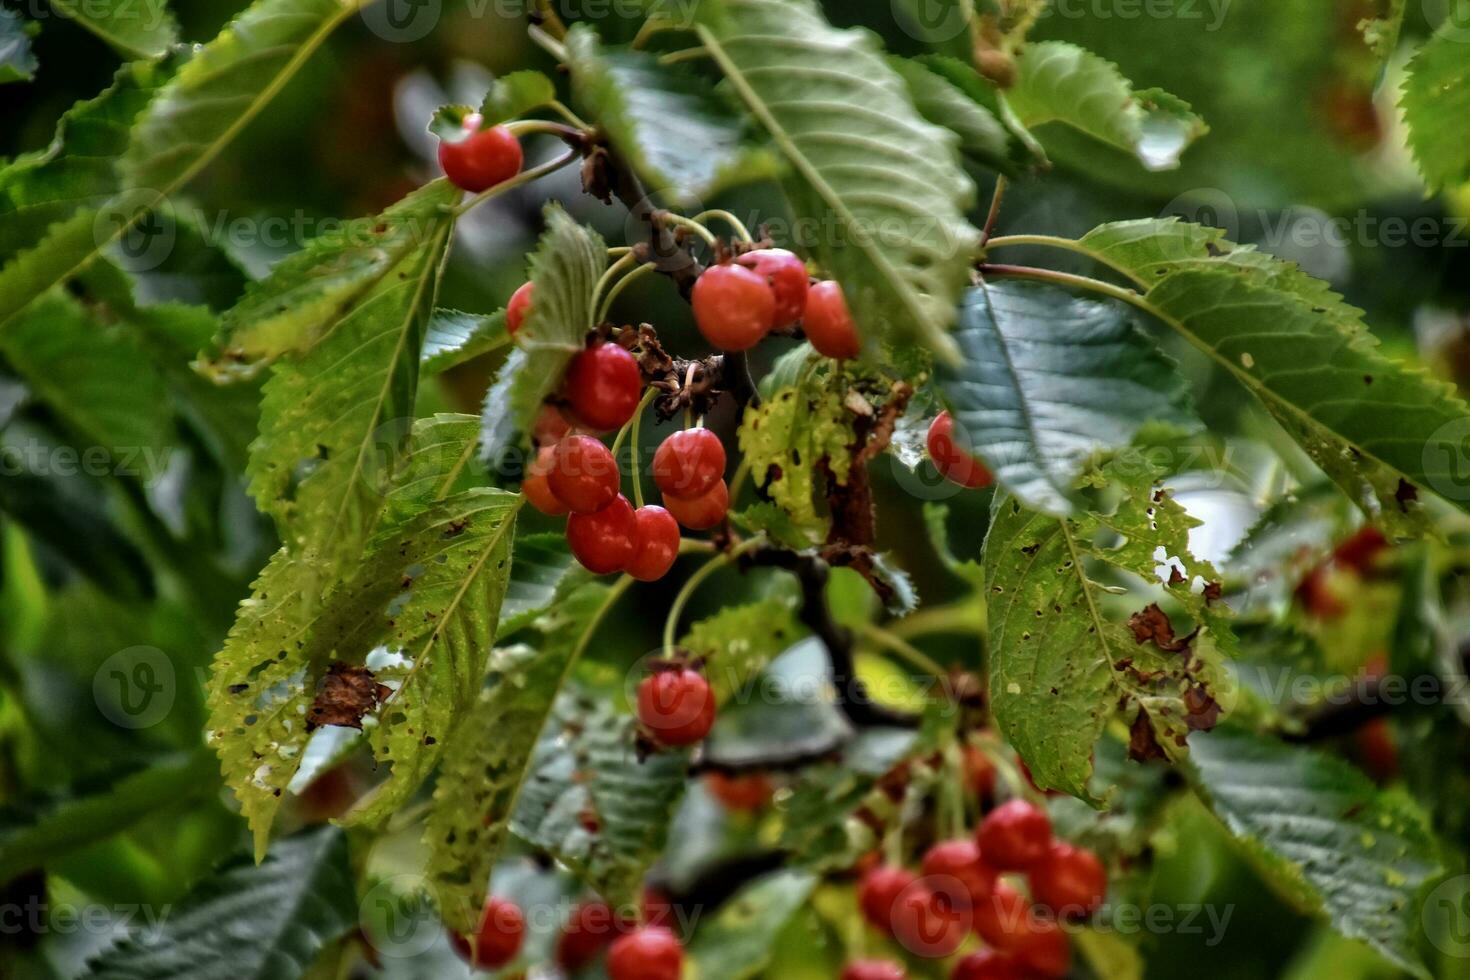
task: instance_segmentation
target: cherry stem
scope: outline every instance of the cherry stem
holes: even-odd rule
[[[956,740],[947,746],[944,753],[944,776],[940,781],[940,786],[948,811],[950,836],[957,839],[964,837],[966,826],[965,821],[966,809],[965,805],[963,760],[959,750],[959,744]]]
[[[687,217],[666,210],[659,215],[663,220],[678,226],[684,227],[694,232],[702,238],[709,247],[713,248],[717,243],[717,237],[705,226]]]
[[[657,390],[649,385],[639,403],[628,426],[631,436],[630,474],[636,507],[642,509],[644,502],[640,473],[640,458],[641,448],[639,437],[642,417],[647,407],[657,394]],[[620,432],[619,441],[623,438]]]
[[[998,175],[996,181],[988,214],[982,231],[981,242],[982,246],[989,243],[1001,206],[1007,185],[1007,181],[1004,175]]]
[[[629,284],[648,272],[656,270],[656,262],[647,262],[620,278],[607,292],[603,299],[597,313],[597,323],[606,321],[613,303],[620,294]]]
[[[630,250],[608,266],[595,285],[589,306],[595,311],[600,310],[600,298],[614,279],[627,267],[638,260]],[[603,317],[599,314],[594,322],[599,323],[603,322]]]
[[[743,542],[731,550],[717,554],[692,574],[686,581],[674,600],[666,619],[663,635],[663,657],[672,657],[675,651],[674,639],[678,624],[684,610],[696,589],[709,577],[717,571],[731,564],[741,554],[761,545],[764,538],[757,536]]]
[[[485,201],[525,185],[554,172],[570,164],[580,157],[579,150],[573,150],[553,160],[522,172],[464,202],[452,211],[453,216],[457,219]]]
[[[865,638],[927,674],[939,678],[944,678],[948,674],[938,663],[908,642],[876,624],[869,623],[860,627],[859,632]]]
[[[713,56],[707,46],[699,45],[692,47],[671,52],[660,56],[658,60],[661,65],[670,65],[686,61],[697,60]]]
[[[565,45],[546,31],[537,26],[533,25],[528,28],[528,35],[532,41],[544,50],[560,63],[565,63],[567,59],[567,53]]]
[[[576,128],[567,124],[550,120],[532,119],[523,119],[505,123],[505,128],[518,138],[533,134],[548,134],[555,135],[569,143],[579,143],[585,140],[587,131],[583,128]]]
[[[750,459],[743,457],[736,471],[729,484],[729,498],[732,508],[735,506],[746,480],[749,476],[751,471]]]
[[[721,209],[710,209],[695,215],[691,220],[698,222],[704,222],[712,218],[718,218],[730,225],[740,239],[746,243],[753,243],[753,238],[745,223],[730,211]]]
[[[585,133],[590,131],[592,127],[567,106],[559,100],[553,100],[548,106],[579,131]]]

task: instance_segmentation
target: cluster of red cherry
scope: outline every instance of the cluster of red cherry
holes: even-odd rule
[[[558,938],[554,954],[557,964],[570,976],[588,965],[607,948],[606,972],[611,980],[680,980],[684,962],[683,945],[671,927],[672,908],[654,889],[645,892],[641,925],[626,915],[619,914],[599,899],[577,905]],[[526,927],[523,913],[514,901],[493,895],[485,903],[473,941],[451,932],[452,945],[465,961],[480,970],[499,970],[516,958],[524,942]]]
[[[915,954],[938,958],[955,954],[972,928],[989,948],[966,955],[954,967],[951,980],[1038,980],[1065,976],[1070,964],[1070,942],[1059,922],[1087,919],[1103,904],[1107,886],[1106,870],[1094,852],[1054,839],[1046,810],[1019,798],[1001,805],[985,816],[973,836],[938,842],[923,855],[919,874],[900,866],[882,865],[867,872],[859,883],[859,906],[866,921]],[[886,960],[859,960],[846,965],[841,980],[905,980],[902,966]],[[1029,885],[1029,899],[1002,877],[1009,873],[1024,873]]]
[[[822,355],[836,359],[852,359],[862,351],[859,337],[839,283],[828,280],[811,283],[805,264],[792,252],[777,248],[763,248],[750,251],[706,269],[695,283],[690,300],[698,329],[711,344],[724,351],[747,351],[770,333],[786,330],[800,321],[808,341]]]

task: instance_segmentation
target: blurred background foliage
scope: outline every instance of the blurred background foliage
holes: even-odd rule
[[[137,442],[157,466],[87,475],[44,463],[0,476],[0,782],[1,906],[172,904],[247,841],[203,742],[202,678],[274,537],[241,490],[237,455],[253,431],[254,391],[212,390],[180,370],[213,327],[177,316],[138,339],[127,323],[108,323],[49,364],[59,389],[124,377],[153,417]],[[1137,86],[1160,86],[1188,100],[1212,128],[1177,170],[1146,174],[1114,151],[1062,134],[1043,133],[1056,169],[1012,185],[998,230],[1076,236],[1103,221],[1172,213],[1220,226],[1324,278],[1361,308],[1388,348],[1470,386],[1470,187],[1427,197],[1406,152],[1394,105],[1406,55],[1432,26],[1420,4],[1410,5],[1401,46],[1381,67],[1356,32],[1367,5],[1350,0],[1169,0],[1146,7],[1100,1],[1059,5],[1042,18],[1032,36],[1072,40],[1114,61]],[[520,67],[555,68],[526,37],[518,3],[480,5],[444,0],[439,26],[415,43],[387,43],[353,17],[174,206],[175,246],[162,266],[137,273],[139,296],[227,308],[245,287],[328,219],[374,213],[437,173],[426,120],[445,101],[477,102],[492,76]],[[1397,975],[1369,952],[1318,927],[1277,898],[1197,803],[1170,808],[1151,866],[1151,901],[1232,909],[1228,930],[1170,931],[1143,938],[1147,978],[1368,978]],[[581,194],[573,171],[491,201],[463,223],[439,304],[472,311],[497,310],[520,282],[547,197],[621,241],[624,215]],[[1258,412],[1193,353],[1172,348],[1196,383],[1196,402],[1236,470],[1227,488],[1181,489],[1180,499],[1211,521],[1204,557],[1223,557],[1280,479],[1278,463],[1261,448]],[[32,83],[0,85],[0,157],[43,149],[62,111],[108,86],[119,58],[77,24],[45,16],[32,46],[40,66]],[[1405,778],[1450,841],[1467,845],[1465,737],[1436,717],[1404,720]],[[967,593],[941,566],[896,466],[877,465],[882,544],[910,571],[925,602],[941,604]],[[767,975],[784,978],[831,977],[852,898],[825,884],[788,926]],[[716,857],[767,843],[769,826],[723,810],[698,790],[683,811],[664,874],[678,880]],[[14,928],[0,921],[0,976],[68,977],[118,929]],[[41,446],[43,462],[90,439],[24,391],[0,352],[0,443],[13,449]],[[655,646],[670,595],[654,586],[619,605],[597,643],[612,691],[624,665]],[[1356,668],[1384,645],[1389,624],[1363,593],[1359,610],[1329,636],[1303,638],[1307,669]],[[703,346],[672,286],[653,276],[621,296],[618,315],[655,323],[669,348],[691,355]],[[477,411],[497,354],[423,386],[420,411]],[[901,54],[924,49],[893,15],[908,0],[842,0],[826,6],[835,22],[870,26]],[[292,806],[297,825],[329,817],[368,775],[348,766],[317,782]],[[180,0],[173,6],[187,41],[209,39],[240,7],[234,0]],[[989,495],[950,500],[951,541],[962,559],[978,555]],[[780,193],[760,184],[732,189],[704,203],[759,220],[782,216]],[[171,704],[157,724],[127,728],[107,705],[162,683]],[[730,575],[697,596],[688,621],[779,586]],[[442,942],[433,956],[383,963],[379,975],[396,978],[462,975]],[[1352,518],[1324,507],[1305,542],[1321,547],[1346,534]],[[930,655],[973,669],[980,661],[972,638],[935,640]],[[1428,239],[1392,245],[1381,232],[1387,219],[1430,220]],[[381,874],[412,866],[412,838],[380,848]],[[1314,233],[1330,217],[1364,230],[1339,243]],[[838,577],[859,620],[867,591]],[[1007,255],[1067,269],[1067,255]],[[1437,976],[1463,975],[1463,962],[1440,957]],[[1280,656],[1279,636],[1262,636],[1254,648]],[[529,159],[549,158],[555,147],[532,143]],[[1447,585],[1451,616],[1466,597]],[[976,172],[985,201],[994,175]],[[597,22],[615,38],[628,24]],[[105,275],[85,288],[106,295]],[[729,436],[733,418],[710,420]]]

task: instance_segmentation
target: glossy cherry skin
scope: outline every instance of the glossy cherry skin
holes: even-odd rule
[[[970,489],[976,489],[988,486],[993,482],[993,476],[983,464],[960,447],[954,438],[954,420],[948,411],[939,414],[931,424],[927,436],[927,446],[931,460],[940,474],[949,481]]]
[[[1071,957],[1071,946],[1069,937],[1059,924],[1053,920],[1033,916],[1028,919],[1013,949],[1013,955],[1020,964],[1036,975],[1049,978],[1062,978],[1069,972]]]
[[[637,691],[637,712],[641,724],[659,745],[673,747],[690,745],[701,741],[712,728],[716,715],[716,701],[706,679],[696,671],[683,667],[657,670],[641,682]]]
[[[726,351],[742,351],[753,347],[766,335],[775,316],[776,300],[774,292],[763,276],[743,266],[732,264],[722,264],[708,268],[696,281],[691,294],[691,303],[697,326],[703,335],[713,346]]]
[[[834,281],[827,280],[814,285],[809,288],[803,316],[803,328],[808,342],[823,356],[838,359],[856,358],[861,353],[861,342],[840,285]]]
[[[535,446],[542,447],[556,443],[571,431],[571,424],[556,406],[543,403],[532,425],[532,438]]]
[[[967,905],[978,904],[987,900],[995,887],[997,875],[995,871],[982,862],[980,847],[971,839],[955,839],[937,843],[926,852],[922,860],[921,871],[931,888],[949,895],[955,902]]]
[[[506,324],[508,333],[513,336],[520,328],[526,317],[530,313],[532,305],[534,286],[533,282],[526,282],[516,289],[508,302],[506,310]]]
[[[1108,880],[1105,867],[1092,851],[1055,840],[1046,855],[1031,868],[1029,874],[1030,887],[1033,900],[1062,919],[1084,919],[1092,915],[1102,904],[1106,896]]]
[[[967,955],[957,963],[951,975],[951,980],[1027,980],[1025,971],[1015,959],[992,950],[984,950]]]
[[[624,496],[618,495],[605,508],[590,514],[573,513],[568,518],[566,534],[571,553],[588,571],[599,575],[622,571],[633,559],[637,551],[638,527],[634,509]]]
[[[621,479],[617,464],[610,450],[599,440],[590,436],[573,434],[565,437],[552,448],[546,478],[551,492],[571,511],[578,514],[590,514],[603,509],[618,496]]]
[[[660,926],[647,926],[617,939],[609,951],[607,962],[607,973],[611,980],[680,980],[683,964],[683,949],[677,937],[668,929]]]
[[[890,865],[882,865],[868,872],[861,880],[858,889],[859,907],[864,918],[872,927],[884,932],[891,932],[893,925],[893,915],[898,898],[917,881],[917,876],[906,868]]]
[[[565,394],[571,414],[579,423],[596,432],[617,429],[629,421],[636,410],[642,393],[642,376],[636,360],[627,350],[613,343],[600,343],[577,354],[567,372],[565,383]]]
[[[451,182],[463,190],[477,194],[501,183],[520,173],[523,161],[522,147],[516,137],[503,125],[480,130],[481,117],[476,113],[464,117],[463,128],[469,135],[457,142],[441,141],[438,150],[439,162]]]
[[[477,969],[484,970],[497,969],[512,961],[518,954],[524,939],[526,928],[524,917],[520,909],[514,902],[493,896],[486,901],[476,933],[476,940],[473,945],[463,937],[451,932],[451,944],[459,955]]]
[[[652,464],[652,473],[656,484],[664,495],[687,499],[701,497],[710,491],[723,477],[727,462],[726,451],[719,437],[709,429],[693,428],[674,433],[662,442],[655,453]]]
[[[732,775],[711,771],[704,776],[705,788],[728,810],[739,812],[753,812],[765,806],[773,797],[773,788],[770,778],[763,773]]]
[[[1047,855],[1052,842],[1051,823],[1045,810],[1027,801],[1018,799],[1006,802],[986,815],[976,832],[976,840],[985,861],[991,867],[1005,871],[1027,870]]]
[[[715,526],[724,520],[729,508],[729,498],[728,487],[724,480],[720,480],[706,494],[693,498],[663,496],[663,504],[681,525],[692,530],[704,530]]]
[[[628,919],[615,913],[605,902],[594,900],[579,905],[563,928],[556,945],[555,960],[567,972],[574,973],[592,962],[600,952],[615,939],[632,931],[634,924]]]
[[[805,265],[799,257],[787,250],[772,248],[753,251],[740,256],[736,261],[739,265],[751,269],[766,279],[776,301],[770,329],[781,329],[794,323],[804,315],[809,289],[809,278]]]
[[[668,572],[677,558],[680,546],[681,534],[678,523],[665,508],[654,505],[648,505],[636,510],[638,545],[635,555],[624,570],[636,580],[650,582],[663,578]]]
[[[538,450],[535,458],[527,468],[522,485],[522,490],[528,502],[537,510],[549,516],[560,516],[569,513],[569,507],[552,491],[549,481],[549,475],[553,469],[556,446],[548,445]]]
[[[906,971],[898,964],[884,960],[861,960],[848,963],[840,975],[840,980],[906,980],[907,976]]]
[[[1019,947],[1022,937],[1035,915],[1027,899],[1005,881],[998,881],[988,900],[975,905],[973,909],[975,930],[988,945],[999,951],[1009,953]]]
[[[912,954],[927,958],[942,958],[950,955],[962,945],[971,928],[973,919],[969,908],[957,905],[948,894],[933,890],[923,878],[901,893],[894,905],[892,933],[895,940]]]

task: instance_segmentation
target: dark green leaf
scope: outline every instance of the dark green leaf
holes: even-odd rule
[[[1074,509],[1073,487],[1082,470],[1098,455],[1127,447],[1149,422],[1166,422],[1184,429],[1198,428],[1185,382],[1171,362],[1134,326],[1123,307],[1074,297],[1059,288],[1033,283],[1007,281],[978,285],[966,294],[955,339],[966,357],[958,367],[939,366],[938,379],[956,420],[956,430],[994,473],[998,482],[1030,509],[1058,515]]]
[[[716,913],[699,924],[687,950],[700,976],[706,980],[743,980],[760,975],[769,964],[776,941],[789,920],[807,904],[818,882],[817,875],[798,871],[782,871],[750,882],[722,905]]]
[[[488,314],[474,314],[448,309],[436,309],[429,323],[421,356],[421,371],[425,374],[437,374],[507,345],[510,341],[504,311]]]
[[[63,16],[76,21],[127,58],[159,58],[178,41],[178,25],[164,0],[50,0],[50,6]]]

